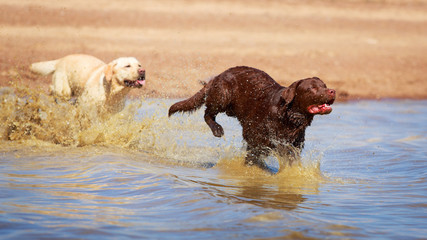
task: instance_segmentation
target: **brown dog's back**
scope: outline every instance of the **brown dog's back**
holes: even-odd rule
[[[206,103],[207,108],[211,108],[219,112],[225,112],[230,110],[226,113],[230,116],[237,116],[234,114],[242,112],[246,113],[250,108],[257,107],[253,104],[273,89],[277,90],[277,89],[282,87],[274,81],[268,74],[260,70],[248,67],[236,67],[230,69],[215,77],[210,81],[198,92],[193,96],[187,99],[174,104],[169,108],[169,116],[170,116],[177,112],[191,112],[197,110]],[[256,102],[257,106],[260,103]]]

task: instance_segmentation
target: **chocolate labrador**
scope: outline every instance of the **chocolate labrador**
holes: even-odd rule
[[[224,130],[215,120],[218,113],[224,112],[229,116],[238,118],[243,130],[243,137],[247,144],[247,153],[245,161],[246,165],[255,165],[264,169],[268,168],[260,156],[268,156],[273,149],[278,150],[280,154],[291,153],[295,148],[299,153],[303,147],[305,138],[305,131],[312,121],[315,114],[329,114],[332,110],[331,105],[335,99],[335,90],[327,88],[324,82],[316,77],[299,80],[286,87],[281,86],[266,73],[260,70],[244,66],[239,66],[227,70],[209,81],[202,89],[189,99],[178,102],[171,106],[169,110],[169,117],[177,112],[193,112],[205,103],[206,107],[204,118],[216,138],[224,135]]]

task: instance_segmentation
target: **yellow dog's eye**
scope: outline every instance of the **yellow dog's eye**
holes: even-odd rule
[[[124,67],[128,68],[132,66],[131,65],[127,65]]]

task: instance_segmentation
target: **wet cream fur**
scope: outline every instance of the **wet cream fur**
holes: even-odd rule
[[[139,70],[141,66],[140,62],[134,57],[124,57],[116,59],[107,64],[99,59],[89,55],[77,54],[72,54],[56,60],[33,63],[29,68],[34,72],[44,75],[53,74],[52,79],[52,84],[50,87],[52,95],[68,100],[72,97],[77,97],[79,104],[95,104],[106,107],[110,112],[118,112],[124,108],[125,98],[131,89],[125,85],[124,80],[136,81],[139,77]]]

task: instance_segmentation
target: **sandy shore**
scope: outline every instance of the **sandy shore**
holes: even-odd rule
[[[0,0],[0,51],[0,86],[8,85],[10,81],[16,81],[29,86],[47,88],[51,78],[36,76],[28,71],[28,65],[32,62],[55,59],[71,53],[84,53],[96,56],[107,62],[121,56],[135,56],[142,62],[147,71],[147,87],[142,90],[133,90],[132,94],[159,97],[184,97],[195,93],[200,87],[198,80],[205,79],[236,65],[247,65],[264,70],[285,87],[295,80],[315,76],[322,78],[328,86],[337,89],[340,100],[360,98],[427,98],[427,0],[411,1],[398,0],[290,1],[270,0],[266,1],[222,0],[203,1],[181,0],[114,1],[104,0],[85,1],[81,0],[63,1],[51,0],[35,1],[31,0],[9,1]]]

